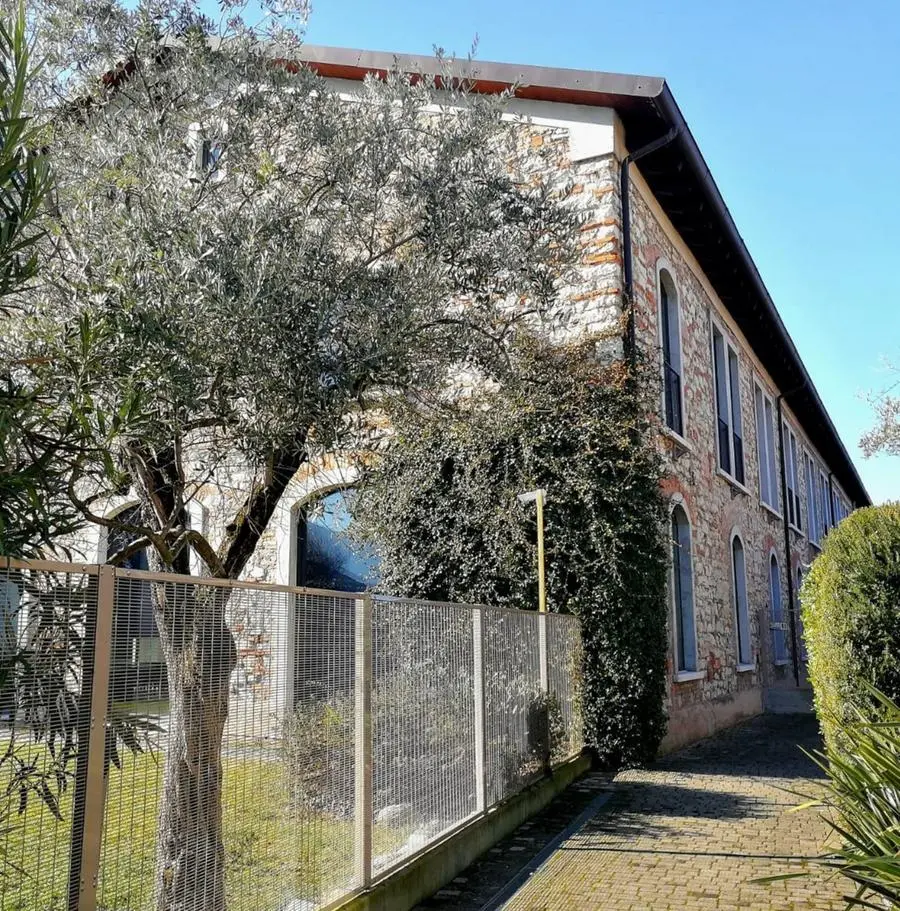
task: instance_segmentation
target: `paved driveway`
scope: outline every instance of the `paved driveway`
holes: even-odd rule
[[[811,869],[805,858],[821,853],[829,829],[815,811],[787,812],[799,800],[784,789],[808,792],[816,788],[817,769],[797,748],[798,741],[808,748],[818,745],[812,716],[765,716],[663,760],[650,770],[619,774],[609,801],[583,829],[563,843],[504,907],[509,911],[562,911],[566,909],[607,909],[611,911],[691,911],[752,909],[762,911],[843,909],[841,882],[813,868],[810,876],[765,886],[751,883],[753,878]]]
[[[612,784],[601,776],[590,776],[570,795],[569,821],[582,814],[562,839],[533,838],[546,828],[539,818],[513,835],[421,907],[446,911],[544,911],[713,911],[837,911],[844,908],[842,883],[804,860],[821,852],[830,831],[814,810],[788,813],[800,799],[785,791],[812,792],[818,787],[819,772],[797,746],[818,747],[817,727],[812,715],[763,716],[658,762],[652,769],[619,774]],[[754,878],[809,869],[810,876],[768,885],[751,884]]]

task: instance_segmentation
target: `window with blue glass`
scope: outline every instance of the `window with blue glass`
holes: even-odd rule
[[[371,589],[379,580],[378,559],[372,551],[352,539],[351,530],[353,505],[358,492],[352,487],[332,491],[307,503],[298,511],[296,521],[296,563],[295,584],[308,587],[355,592]]]
[[[718,466],[721,471],[743,486],[745,482],[739,363],[737,351],[717,325],[712,323],[712,351],[717,429]]]
[[[696,636],[695,628],[690,525],[686,514],[681,506],[677,505],[672,509],[671,520],[672,567],[672,591],[674,607],[674,629],[676,668],[677,673],[696,671],[698,666]]]
[[[666,426],[679,435],[684,437],[683,395],[682,382],[682,359],[680,335],[680,318],[677,294],[673,281],[668,271],[662,269],[659,273],[659,295],[660,309],[659,316],[663,379],[663,411]]]

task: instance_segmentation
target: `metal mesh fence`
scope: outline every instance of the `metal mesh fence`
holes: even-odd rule
[[[97,617],[97,573],[73,566],[70,571],[45,570],[37,568],[0,569],[0,845],[0,906],[11,911],[64,907],[71,875],[78,879],[82,844],[74,820],[84,817],[85,742],[89,728],[91,657]]]
[[[540,614],[487,608],[483,619],[486,797],[488,804],[494,804],[515,793],[539,776],[544,765],[541,750],[541,724],[542,704],[539,641]]]
[[[222,879],[227,907],[244,911],[315,907],[354,888],[354,599],[198,582],[150,581],[134,573],[117,580],[110,718],[132,725],[132,742],[120,741],[117,760],[109,772],[99,890],[99,906],[112,911],[151,908],[159,890],[199,889],[214,896]],[[215,809],[214,787],[221,795],[221,846],[219,854],[191,861],[173,842],[191,838],[191,829]],[[160,803],[170,794],[185,805],[185,814],[160,815]],[[181,865],[190,865],[192,882],[179,883]]]
[[[311,911],[358,890],[581,748],[577,684],[579,627],[570,617],[170,576],[101,566],[45,570],[18,563],[0,573],[4,668],[22,648],[30,661],[12,668],[0,685],[0,771],[4,816],[0,830],[0,909],[139,911],[160,907],[221,907],[246,911]]]
[[[473,665],[473,626],[471,609],[422,602],[376,599],[373,610],[373,784],[374,821],[382,848],[372,862],[376,874],[411,855],[476,812]]]
[[[555,762],[579,752],[583,745],[581,722],[581,673],[582,651],[580,624],[571,617],[548,617],[547,633],[549,701],[548,708],[548,721],[550,729],[551,760]]]

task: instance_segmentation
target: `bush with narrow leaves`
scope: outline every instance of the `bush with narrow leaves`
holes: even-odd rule
[[[841,715],[830,718],[833,739],[824,752],[816,751],[810,756],[828,777],[824,793],[813,797],[794,809],[822,808],[824,818],[837,836],[839,847],[816,859],[816,866],[832,870],[851,881],[853,890],[847,897],[847,908],[900,909],[900,705],[870,686],[863,686],[865,698],[863,707],[857,702],[844,705]],[[755,880],[762,883],[807,876],[807,872],[788,872]]]

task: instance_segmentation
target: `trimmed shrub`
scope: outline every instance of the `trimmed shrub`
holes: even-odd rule
[[[582,709],[585,741],[608,766],[639,764],[653,758],[665,731],[666,587],[667,555],[663,537],[664,507],[660,492],[661,462],[650,435],[649,416],[654,413],[640,370],[633,372],[620,362],[599,364],[594,343],[554,348],[529,337],[510,351],[510,371],[489,388],[479,388],[460,400],[433,408],[411,407],[391,414],[394,430],[381,462],[363,479],[356,524],[382,554],[383,588],[409,596],[530,609],[537,606],[535,508],[517,503],[516,494],[541,486],[549,491],[545,510],[548,609],[576,614],[581,620],[584,651]]]
[[[881,705],[872,695],[872,686],[894,701],[900,700],[900,503],[856,510],[831,531],[805,582],[801,593],[802,617],[809,654],[809,673],[814,690],[816,710],[828,745],[836,748],[840,723],[848,720],[851,704],[877,715]]]

